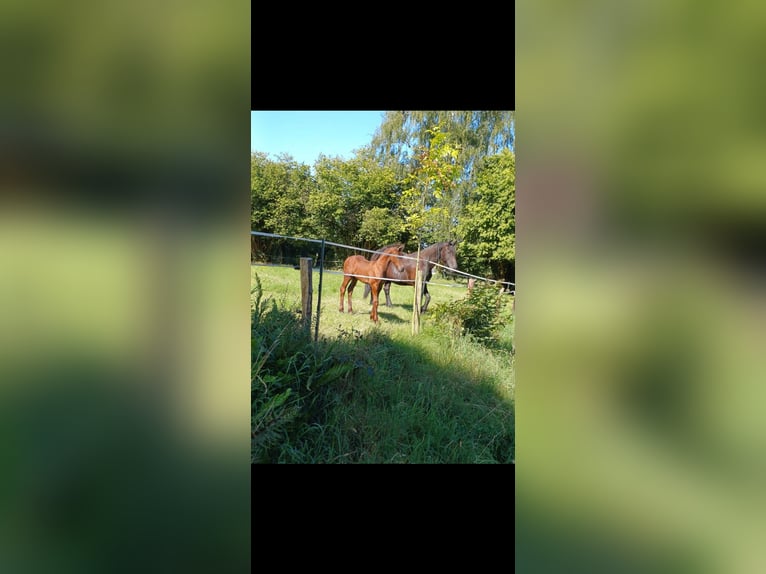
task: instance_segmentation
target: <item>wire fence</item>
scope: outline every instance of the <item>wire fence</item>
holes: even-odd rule
[[[297,241],[304,241],[353,251],[373,254],[379,254],[379,251],[367,249],[319,239],[294,237],[271,233],[255,231],[251,231],[251,236],[259,236]],[[511,294],[515,294],[515,283],[477,276],[436,262],[432,262],[434,266],[444,270],[451,275],[456,275],[483,281],[496,285],[506,285],[514,287],[514,289],[507,289]],[[331,267],[341,267],[345,259],[322,259],[320,262],[320,269],[326,267],[329,263]],[[440,283],[429,281],[423,281],[428,284],[446,287],[462,287],[459,285]],[[393,257],[412,260],[418,260],[410,255],[390,255]],[[390,280],[384,277],[380,277],[361,275],[356,275],[357,277]],[[338,274],[343,275],[342,271],[325,270],[330,274]],[[252,263],[260,265],[275,265],[267,263]],[[288,258],[298,260],[300,256]],[[297,264],[292,265],[297,268]],[[281,263],[282,267],[286,264]]]
[[[344,275],[343,271],[325,270],[327,263],[332,262],[334,267],[341,267],[345,259],[326,260],[326,247],[349,250],[355,254],[364,253],[377,254],[381,252],[319,239],[295,237],[256,231],[251,231],[251,237],[258,236],[278,239],[318,244],[319,252],[307,252],[305,248],[296,250],[288,258],[296,261],[313,254],[313,259],[319,263],[319,284],[317,301],[314,338],[318,341],[319,324],[321,308],[322,280],[324,273]],[[494,285],[508,285],[508,293],[515,295],[515,283],[495,280],[474,275],[431,261],[430,263],[450,274],[487,282]],[[281,252],[277,258],[281,263],[258,263],[253,261],[253,246],[251,241],[251,265],[275,266],[282,267],[289,266],[299,270],[299,265],[295,263],[285,265]],[[356,278],[378,279],[404,285],[414,284],[414,281],[400,280],[393,280],[383,277],[354,274]],[[445,287],[464,287],[461,285],[440,283],[423,279],[424,284]],[[401,255],[391,254],[389,256],[416,261],[419,258],[409,255]]]

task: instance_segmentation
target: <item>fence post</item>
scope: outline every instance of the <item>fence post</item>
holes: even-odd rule
[[[420,258],[420,244],[419,242],[416,260],[416,266],[415,281],[414,298],[411,331],[412,336],[418,335],[420,331],[420,309],[422,301],[423,276],[421,271]]]
[[[314,336],[316,342],[318,339],[318,335],[321,306],[322,284],[323,273],[325,254],[325,238],[322,239],[321,248],[319,266],[319,281],[318,298],[316,316],[315,334]]]
[[[312,262],[311,258],[305,258],[301,257],[300,262],[301,291],[302,309],[302,320],[309,329],[311,324],[312,302],[312,297],[313,293],[312,284]]]

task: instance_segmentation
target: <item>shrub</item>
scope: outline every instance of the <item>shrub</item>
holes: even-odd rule
[[[478,283],[468,292],[467,297],[447,303],[433,306],[433,316],[435,321],[448,326],[453,336],[470,336],[486,344],[493,344],[496,340],[498,329],[507,322],[508,297],[502,293],[502,289],[487,283]]]

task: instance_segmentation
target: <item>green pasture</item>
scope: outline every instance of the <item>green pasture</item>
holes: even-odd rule
[[[392,309],[380,304],[377,326],[369,318],[370,304],[362,298],[364,285],[358,282],[353,296],[354,314],[338,312],[341,274],[323,274],[318,341],[314,341],[314,325],[309,332],[294,320],[300,308],[300,271],[292,268],[252,265],[252,285],[260,281],[261,297],[253,316],[252,368],[252,462],[301,463],[512,463],[515,457],[514,367],[511,350],[513,329],[510,313],[493,346],[487,346],[469,337],[454,335],[428,312],[421,317],[421,333],[414,337],[411,333],[413,287],[391,286]],[[430,309],[466,296],[466,285],[435,275],[434,281],[455,287],[432,285]],[[313,274],[314,319],[319,292],[319,274]]]
[[[409,286],[392,285],[390,294],[393,307],[385,307],[385,293],[381,290],[378,310],[379,322],[376,326],[369,318],[371,307],[369,300],[363,297],[365,285],[359,280],[354,288],[352,300],[353,313],[348,313],[348,292],[344,298],[344,313],[339,312],[339,292],[343,276],[341,271],[326,271],[322,274],[321,301],[319,312],[319,335],[333,337],[343,331],[353,331],[363,334],[373,329],[392,335],[409,335],[411,331],[412,312],[414,299],[414,288]],[[251,278],[257,273],[265,292],[282,307],[296,311],[301,309],[300,271],[288,266],[251,265]],[[464,297],[467,291],[466,282],[444,278],[436,272],[429,287],[431,298],[429,307]],[[319,286],[320,280],[319,272],[315,268],[312,278],[312,322],[316,321],[320,290]],[[428,323],[428,313],[421,316],[421,326]]]

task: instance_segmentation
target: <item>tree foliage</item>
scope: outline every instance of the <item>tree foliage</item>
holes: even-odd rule
[[[513,282],[515,265],[515,188],[514,113],[509,111],[402,111],[387,112],[370,144],[357,150],[351,159],[321,155],[312,166],[300,164],[287,154],[270,160],[267,154],[255,151],[251,155],[251,225],[253,230],[326,240],[373,249],[399,241],[426,244],[454,238],[461,239],[458,253],[461,270]],[[265,254],[275,243],[254,237],[254,249]]]
[[[377,249],[381,246],[391,244],[397,242],[405,242],[407,235],[404,224],[401,217],[395,214],[392,210],[381,207],[374,207],[364,212],[362,219],[362,223],[357,234],[357,240],[356,244],[366,249]]]
[[[417,165],[406,181],[408,185],[402,195],[402,204],[405,215],[406,227],[421,241],[429,243],[450,239],[453,225],[452,199],[462,167],[458,164],[459,148],[450,143],[448,134],[443,132],[438,125],[429,131],[429,146],[418,146]]]
[[[431,147],[433,138],[439,133],[449,134],[449,142],[459,151],[455,161],[462,169],[460,176],[455,179],[455,186],[439,207],[448,211],[450,221],[454,224],[463,218],[465,204],[476,202],[474,196],[478,176],[487,160],[505,151],[513,152],[515,140],[515,111],[488,110],[484,111],[390,111],[386,113],[380,126],[374,135],[370,146],[381,164],[391,166],[403,180],[418,169],[420,150]],[[501,260],[507,260],[508,242],[516,243],[508,236],[503,236],[501,250],[504,254]],[[490,269],[485,256],[484,266],[485,272]],[[477,251],[487,251],[485,246]],[[513,273],[504,268],[503,273]]]
[[[310,225],[315,237],[324,237],[337,242],[351,244],[357,239],[366,214],[374,208],[387,209],[395,208],[398,202],[399,184],[392,169],[382,167],[371,158],[358,155],[350,160],[321,156],[314,165],[316,182],[308,201],[308,208]]]
[[[277,161],[270,160],[266,154],[254,151],[251,155],[251,229],[288,235],[299,235],[310,231],[306,223],[306,207],[313,183],[309,167],[296,161],[289,155],[280,156]]]
[[[460,149],[457,161],[463,168],[463,181],[468,182],[473,179],[484,158],[494,155],[505,149],[513,150],[515,137],[515,111],[387,111],[382,123],[374,135],[371,145],[379,161],[383,164],[397,166],[400,177],[404,177],[415,166],[418,147],[428,147],[436,126],[441,126],[441,130],[450,134],[452,143]]]
[[[472,268],[477,272],[482,271],[482,266],[489,266],[495,278],[514,282],[515,256],[515,155],[512,151],[505,150],[499,154],[487,159],[478,174],[475,189],[461,215],[458,231],[463,242],[461,246],[463,266]]]

